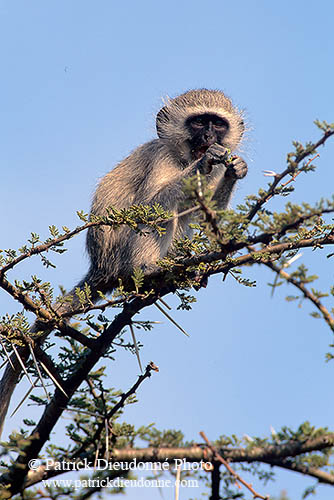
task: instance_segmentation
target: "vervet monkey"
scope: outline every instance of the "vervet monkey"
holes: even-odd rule
[[[159,203],[165,209],[175,214],[182,211],[184,202],[183,183],[184,179],[195,174],[197,170],[207,177],[209,186],[213,191],[215,199],[219,208],[226,208],[237,180],[243,178],[247,172],[247,164],[239,157],[235,156],[231,164],[226,167],[227,148],[233,152],[243,138],[244,126],[241,114],[232,105],[231,101],[221,91],[201,89],[189,91],[167,102],[157,115],[156,124],[158,138],[139,147],[105,176],[98,185],[92,204],[91,213],[97,215],[105,215],[107,207],[126,208],[131,205]],[[109,226],[97,226],[89,228],[87,236],[87,249],[90,259],[90,267],[88,273],[78,285],[81,289],[86,282],[91,288],[93,302],[98,299],[97,291],[110,292],[118,283],[118,278],[125,279],[132,275],[134,267],[141,267],[146,275],[155,268],[156,262],[166,256],[175,238],[190,235],[189,224],[192,215],[179,217],[167,223],[166,232],[161,238],[156,232],[144,237],[135,233],[128,227],[124,226],[116,230]]]
[[[182,212],[185,199],[183,188],[183,181],[198,171],[206,177],[213,192],[213,197],[220,209],[226,208],[237,180],[243,178],[247,172],[247,165],[239,156],[233,156],[231,162],[226,165],[227,149],[233,152],[240,143],[244,132],[244,125],[241,114],[221,91],[216,90],[198,89],[189,91],[173,99],[169,99],[158,113],[156,118],[157,138],[139,147],[120,163],[101,180],[94,195],[91,212],[97,216],[106,215],[107,207],[126,208],[132,205],[159,203],[165,209],[175,214]],[[98,290],[104,293],[112,291],[118,284],[118,278],[125,280],[130,277],[135,267],[141,267],[147,275],[155,268],[157,260],[166,256],[175,239],[186,235],[190,236],[189,224],[192,215],[187,214],[167,222],[166,231],[161,238],[157,233],[141,236],[125,226],[115,229],[109,226],[97,226],[89,228],[87,236],[87,249],[90,259],[90,267],[87,274],[77,286],[82,289],[86,282],[91,288],[93,303],[99,299]],[[0,430],[6,414],[10,398],[20,372],[18,361],[14,356],[13,360],[18,369],[15,374],[9,363],[0,385]],[[77,305],[77,297],[72,290],[73,303],[60,305],[60,312],[68,311]]]

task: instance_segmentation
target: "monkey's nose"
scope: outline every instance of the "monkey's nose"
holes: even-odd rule
[[[214,134],[208,131],[206,133],[205,131],[204,137],[205,141],[209,144],[211,145],[212,144],[215,142],[216,142],[216,138]]]

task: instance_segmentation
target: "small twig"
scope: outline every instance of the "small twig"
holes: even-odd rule
[[[30,249],[15,259],[14,259],[8,264],[4,266],[0,271],[0,276],[6,273],[10,269],[11,269],[20,262],[34,255],[39,254],[46,251],[50,248],[64,241],[72,238],[73,236],[90,227],[93,226],[99,225],[99,222],[89,222],[82,226],[78,227],[72,231],[65,234],[46,243],[41,244]]]
[[[141,294],[134,293],[126,297],[122,297],[117,299],[112,299],[97,305],[96,304],[82,308],[82,307],[65,312],[61,314],[61,317],[65,319],[80,314],[85,314],[90,311],[100,310],[103,311],[108,308],[111,307],[120,305],[130,301],[133,299],[141,296]]]
[[[137,343],[134,330],[132,323],[129,324],[129,325],[132,338],[135,349],[137,359],[141,373],[143,373],[142,365],[141,363],[138,346]]]
[[[99,439],[97,446],[95,454],[94,467],[94,472],[96,469],[96,467],[99,454],[100,445],[100,441]]]
[[[12,347],[15,354],[23,370],[29,381],[32,386],[33,388],[34,386],[34,384],[31,379],[23,362],[21,357],[18,352],[14,344],[12,344]]]
[[[196,207],[191,207],[181,212],[170,218],[165,220],[164,223],[171,222],[174,220],[179,218],[183,216],[200,210],[200,207],[198,206],[194,206]]]
[[[67,399],[68,397],[68,396],[64,389],[63,389],[61,385],[58,381],[57,378],[60,378],[58,377],[56,378],[41,360],[40,363],[43,368],[47,374],[51,379],[54,383],[65,396]]]
[[[30,311],[48,321],[52,320],[50,313],[44,309],[37,306],[27,293],[22,291],[16,287],[11,284],[5,277],[0,269],[0,287],[2,288],[16,300],[23,305],[26,310]]]
[[[91,350],[93,350],[95,345],[95,340],[81,333],[81,332],[67,324],[66,322],[62,322],[54,327],[58,328],[62,335],[67,336],[78,342]]]
[[[299,253],[297,254],[286,262],[283,266],[283,268],[288,267],[294,262],[298,259],[302,257],[303,253]],[[279,273],[277,273],[275,277],[271,292],[271,297],[273,297],[276,286],[279,279]]]
[[[50,397],[45,385],[44,382],[42,375],[39,368],[38,363],[36,358],[32,347],[30,342],[28,342],[28,344],[33,361],[34,364],[38,374],[38,377],[41,383],[48,401],[50,401]]]
[[[249,264],[259,263],[259,259],[263,254],[268,260],[268,256],[274,254],[281,254],[286,251],[290,251],[296,249],[315,247],[320,247],[326,245],[334,245],[334,230],[328,232],[325,236],[315,238],[311,237],[296,241],[288,241],[280,243],[269,244],[255,252],[251,252],[232,259],[226,263],[215,265],[215,267],[207,272],[208,275],[218,274],[222,272],[227,273],[231,269]],[[221,258],[222,252],[211,252],[207,254],[199,256],[193,256],[184,260],[182,266],[184,267],[197,264],[201,262],[206,263],[211,263]],[[260,242],[261,237],[265,238],[264,234],[258,237],[255,243]],[[250,246],[248,242],[244,242],[242,248]],[[175,270],[173,268],[172,271],[179,271],[179,267],[175,266]],[[257,258],[253,258],[255,254]]]
[[[105,422],[105,456],[108,461],[109,459],[109,429],[108,420],[106,417]]]
[[[0,337],[0,342],[2,346],[4,351],[7,358],[7,360],[0,366],[0,370],[1,369],[9,362],[13,370],[15,370],[14,366],[12,362],[9,354],[6,348],[5,344]]]
[[[145,373],[139,376],[137,380],[134,384],[127,392],[122,394],[119,400],[107,414],[104,419],[103,422],[99,423],[95,432],[91,437],[88,442],[84,442],[80,448],[75,453],[72,458],[79,456],[81,453],[86,452],[89,443],[93,443],[100,439],[100,436],[105,426],[105,419],[109,422],[113,415],[123,407],[127,399],[136,392],[138,388],[147,377],[148,379],[151,375],[151,371],[159,372],[159,369],[152,361],[146,366]]]
[[[13,369],[14,369],[11,359],[6,359],[0,366],[0,370],[7,365],[7,364],[9,361],[12,368]]]
[[[280,188],[287,186],[287,185],[295,180],[302,171],[303,170],[298,170],[298,171],[294,173],[290,179],[286,182],[282,184],[281,184]],[[320,154],[316,154],[315,156],[308,160],[308,162],[306,163],[304,168],[309,166],[316,158],[320,157]]]
[[[174,319],[156,302],[154,304],[169,320],[184,334],[188,337],[190,337],[190,336]]]
[[[58,383],[60,386],[65,382],[59,374],[56,366],[52,359],[49,356],[38,344],[34,344],[34,351],[35,355],[40,363],[40,364],[44,363],[42,364],[52,373],[54,378]]]
[[[264,264],[283,278],[288,282],[292,284],[302,292],[305,298],[309,299],[316,307],[321,313],[323,317],[331,329],[334,332],[334,317],[330,314],[328,310],[317,297],[306,288],[304,284],[300,283],[297,279],[294,278],[285,271],[275,264],[270,262]]]
[[[66,411],[73,413],[77,413],[90,416],[96,418],[96,413],[85,410],[80,409],[76,407],[73,407],[67,406],[65,410]]]
[[[221,239],[221,235],[222,236],[217,223],[217,216],[215,211],[211,209],[204,203],[203,199],[197,191],[195,191],[195,193],[196,197],[201,209],[204,213],[206,218],[206,222],[208,222],[209,223],[214,234],[218,239]]]
[[[270,461],[265,462],[272,466],[277,466],[284,469],[296,472],[313,477],[317,479],[319,483],[325,484],[329,484],[334,485],[334,478],[333,474],[324,470],[301,463],[299,464],[289,459],[282,459],[284,460]]]
[[[89,388],[90,392],[95,400],[98,401],[100,400],[100,396],[99,395],[96,391],[94,384],[92,380],[89,376],[87,376],[86,381]],[[104,398],[102,398],[103,400],[104,403]]]
[[[14,410],[10,415],[10,418],[13,417],[22,405],[24,402],[28,397],[34,388],[36,383],[38,379],[36,379],[34,383],[29,389],[19,403]]]
[[[161,298],[157,299],[169,310],[173,310],[172,309],[168,304],[166,301]]]
[[[181,471],[181,466],[179,465],[177,465],[176,470],[175,488],[175,500],[179,500],[180,485]]]
[[[268,200],[274,196],[275,190],[280,182],[284,177],[292,172],[291,166],[288,166],[281,174],[277,174],[274,176],[274,180],[267,191],[264,194],[254,205],[250,210],[246,219],[250,222],[254,217],[259,210]],[[334,131],[330,131],[325,133],[314,145],[313,150],[315,150],[321,145],[325,143],[330,136],[334,135]],[[297,165],[303,160],[311,153],[305,150],[303,152],[296,156],[294,163]],[[279,187],[283,187],[294,180],[300,172],[299,170],[297,173],[293,174],[291,179],[285,184]],[[317,155],[306,163],[309,165]]]
[[[253,489],[252,485],[248,483],[238,474],[233,470],[225,459],[221,456],[216,448],[212,445],[203,431],[199,433],[205,442],[206,442],[207,446],[213,454],[215,460],[221,462],[236,481],[244,485],[253,495],[254,499],[258,498],[264,500],[270,500],[268,495],[264,496],[258,493]]]
[[[119,402],[108,412],[107,416],[108,420],[121,408],[122,408],[125,402],[130,396],[136,392],[138,388],[145,379],[150,377],[151,375],[151,371],[159,372],[159,368],[151,361],[146,367],[145,372],[144,374],[139,376],[137,381],[126,393],[122,394],[122,395]]]
[[[320,218],[321,217],[325,214],[329,214],[334,212],[334,208],[330,207],[331,208],[320,208],[320,209],[310,213],[305,214],[296,219],[292,222],[285,225],[284,225],[280,231],[275,233],[275,239],[279,239],[283,236],[289,231],[298,229],[302,224],[308,221],[312,218],[316,217]]]

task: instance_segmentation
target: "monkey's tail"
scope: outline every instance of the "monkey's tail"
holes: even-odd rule
[[[89,291],[87,295],[87,299],[94,304],[100,299],[99,291],[105,293],[110,291],[117,285],[108,283],[106,282],[98,271],[90,269],[85,277],[67,294],[57,303],[54,304],[54,308],[58,314],[62,314],[74,311],[78,311],[82,310],[82,303],[79,297],[81,292],[85,292],[89,287]]]
[[[18,357],[15,353],[11,354],[10,358],[0,382],[0,437],[2,433],[4,424],[12,396],[19,379],[22,372],[22,368],[18,358],[19,356],[24,363],[29,359],[29,349],[25,346],[17,347]],[[65,297],[69,297],[68,301],[57,302],[53,304],[53,308],[58,314],[62,314],[80,310],[81,304],[76,289],[85,290],[85,285],[90,286],[90,302],[96,303],[100,297],[96,290],[100,290],[104,293],[109,290],[98,276],[89,271],[87,274]],[[30,328],[30,333],[35,333],[40,329],[36,320]],[[51,330],[47,330],[38,340],[41,345],[51,331]]]
[[[11,398],[17,383],[22,370],[20,363],[17,356],[13,352],[12,354],[0,382],[0,436],[1,436],[3,429],[4,424]],[[17,349],[18,355],[24,363],[29,355],[29,351],[27,347],[18,347]]]
[[[68,301],[64,300],[55,302],[52,307],[60,315],[71,312],[78,312],[82,307],[77,291],[78,289],[84,291],[89,285],[90,293],[89,299],[94,305],[100,298],[98,291],[104,293],[111,292],[117,285],[117,280],[106,280],[101,272],[90,269],[87,274],[64,298],[68,297]],[[12,396],[19,379],[22,372],[22,368],[20,363],[16,354],[12,353],[0,383],[0,437],[2,432],[5,420]],[[19,356],[24,363],[28,361],[30,351],[25,345],[16,349]],[[52,330],[48,329],[37,339],[40,346]],[[34,333],[38,332],[40,328],[36,320],[30,328],[30,333]],[[71,318],[68,315],[67,319]]]

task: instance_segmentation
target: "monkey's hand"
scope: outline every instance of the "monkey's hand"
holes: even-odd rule
[[[224,177],[230,180],[237,180],[241,179],[245,177],[248,171],[248,168],[246,162],[240,157],[236,156],[232,156],[232,159],[230,163],[228,163],[226,172]]]
[[[229,150],[223,146],[219,144],[215,143],[209,147],[202,158],[198,161],[197,167],[201,173],[205,175],[210,174],[214,165],[221,164],[225,165],[227,159],[229,154]]]

